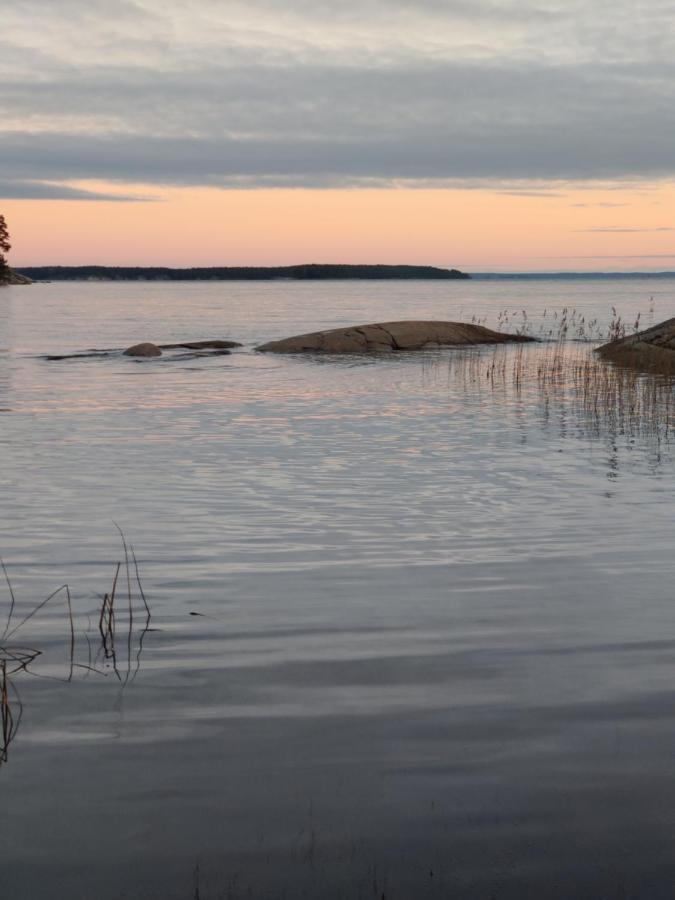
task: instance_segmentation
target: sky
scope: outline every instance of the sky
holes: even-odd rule
[[[6,216],[13,239],[12,264],[239,265],[333,262],[425,263],[481,271],[675,269],[675,0],[371,0],[3,0],[0,36],[0,212]]]

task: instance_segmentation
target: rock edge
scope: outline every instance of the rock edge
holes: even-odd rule
[[[602,358],[615,363],[659,374],[675,374],[675,317],[641,331],[602,345],[595,350]]]

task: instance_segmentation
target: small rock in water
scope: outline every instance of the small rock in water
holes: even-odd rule
[[[162,355],[162,350],[156,345],[150,342],[143,342],[127,348],[124,352],[124,355],[136,357],[157,357]]]

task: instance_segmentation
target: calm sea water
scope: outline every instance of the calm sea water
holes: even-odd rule
[[[20,723],[0,768],[0,894],[16,900],[146,898],[569,898],[671,898],[675,872],[675,554],[672,456],[668,440],[571,403],[563,385],[548,393],[533,374],[545,347],[520,348],[523,375],[513,384],[514,350],[504,351],[502,379],[487,378],[493,351],[442,350],[377,359],[275,357],[253,353],[255,343],[315,328],[403,318],[484,319],[493,327],[506,308],[513,323],[547,331],[565,305],[604,329],[615,310],[629,321],[668,318],[675,307],[675,280],[580,282],[165,284],[52,284],[0,291],[0,487],[4,512],[0,548],[16,597],[14,626],[53,590],[68,582],[72,598],[74,653],[63,591],[3,642],[42,652],[32,665],[7,677],[9,710]],[[245,345],[230,356],[134,360],[122,357],[46,361],[45,354],[212,337],[237,339]],[[149,623],[134,578],[131,623],[124,565],[119,579],[113,653],[99,631],[100,608],[123,553],[115,522],[134,546],[152,619]],[[3,583],[0,606],[8,614],[11,596]]]

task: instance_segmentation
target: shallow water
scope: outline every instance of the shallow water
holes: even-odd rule
[[[672,459],[665,409],[645,429],[629,411],[600,416],[569,385],[536,377],[546,345],[501,350],[495,378],[493,349],[429,351],[376,360],[257,356],[255,343],[314,328],[404,318],[486,319],[489,326],[508,308],[512,326],[546,330],[564,305],[605,328],[614,308],[629,321],[671,316],[675,281],[131,284],[56,284],[0,292],[0,482],[5,513],[0,546],[18,601],[14,622],[65,581],[72,591],[76,668],[67,684],[70,640],[66,607],[60,594],[6,641],[42,650],[31,670],[11,677],[24,711],[0,774],[4,820],[0,883],[12,898],[447,898],[670,898],[675,870],[675,626]],[[130,629],[121,572],[116,667],[100,653],[99,610],[122,552],[115,522],[134,545],[152,617],[149,630],[137,592]],[[46,362],[44,354],[217,336],[245,344],[229,357],[137,360],[122,357]],[[591,347],[573,343],[568,352],[581,358]]]

